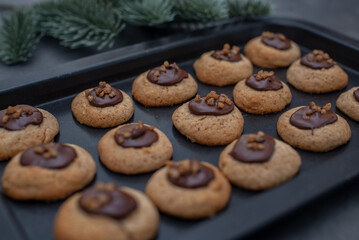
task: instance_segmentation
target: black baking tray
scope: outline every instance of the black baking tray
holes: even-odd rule
[[[283,33],[300,45],[302,54],[306,54],[311,49],[322,49],[330,54],[343,68],[349,74],[349,83],[346,89],[327,94],[313,95],[300,92],[290,86],[293,97],[292,103],[281,112],[262,116],[249,114],[242,111],[244,118],[244,134],[261,130],[277,138],[276,123],[279,116],[288,109],[307,104],[312,100],[321,106],[331,101],[335,112],[347,119],[352,131],[352,137],[349,143],[327,153],[313,153],[297,149],[302,159],[302,165],[299,173],[290,181],[270,190],[258,192],[247,191],[233,186],[231,199],[226,209],[212,218],[192,221],[182,220],[162,214],[157,239],[227,239],[240,238],[256,231],[346,183],[359,175],[359,166],[357,162],[359,136],[358,132],[359,124],[345,116],[335,107],[335,102],[340,93],[354,86],[359,86],[359,48],[356,42],[331,31],[303,22],[283,19],[264,18],[251,20],[237,25],[228,25],[209,33],[197,32],[184,39],[177,39],[171,42],[138,52],[132,52],[126,55],[117,55],[122,50],[115,50],[76,61],[59,68],[53,72],[41,72],[27,76],[28,83],[21,82],[15,86],[3,85],[0,91],[0,109],[5,108],[9,105],[24,103],[38,106],[49,111],[57,118],[60,125],[60,134],[54,139],[60,142],[77,144],[90,152],[97,164],[97,173],[95,181],[111,181],[143,191],[152,173],[130,176],[114,173],[110,171],[100,163],[97,151],[98,140],[110,129],[96,129],[79,124],[72,116],[70,105],[76,94],[85,89],[97,85],[98,81],[105,80],[117,87],[130,94],[132,82],[137,75],[146,70],[161,64],[165,60],[176,61],[179,66],[195,76],[192,64],[203,52],[221,48],[224,43],[236,44],[243,48],[245,43],[265,30]],[[56,212],[63,201],[59,201],[47,203],[34,201],[26,202],[15,201],[0,194],[0,225],[1,239],[52,239],[53,222]],[[172,125],[171,116],[173,112],[179,105],[171,107],[147,108],[135,101],[135,113],[130,122],[143,121],[148,124],[154,125],[168,136],[174,147],[173,159],[177,161],[186,158],[197,158],[218,165],[218,156],[225,146],[209,147],[192,143],[179,133]],[[199,83],[199,95],[203,95],[212,90],[232,95],[233,86],[219,88]],[[274,70],[281,80],[285,81],[286,68]],[[0,176],[8,162],[0,162]]]

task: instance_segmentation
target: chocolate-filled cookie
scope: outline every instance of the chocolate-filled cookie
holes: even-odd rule
[[[142,192],[130,188],[117,186],[113,183],[98,183],[93,187],[89,188],[80,193],[75,194],[63,203],[57,214],[54,225],[54,234],[56,240],[66,240],[89,239],[94,240],[125,239],[139,240],[146,239],[153,239],[157,233],[159,222],[159,215],[157,210],[151,201]]]
[[[336,103],[337,108],[341,110],[344,113],[351,118],[356,121],[359,121],[359,87],[354,87],[349,90],[341,94],[337,100]]]
[[[284,141],[295,147],[300,148],[304,150],[318,152],[326,152],[345,144],[350,140],[351,135],[351,131],[349,126],[345,119],[331,111],[331,104],[329,103],[322,107],[317,106],[313,101],[307,106],[296,107],[282,114],[279,118],[277,124],[277,129],[278,133]]]
[[[245,55],[249,58],[252,63],[257,66],[263,68],[273,68],[284,67],[288,66],[301,56],[299,46],[294,42],[290,40],[280,33],[274,33],[266,31],[267,32],[263,32],[261,36],[254,38],[247,43],[244,50]]]
[[[296,88],[301,91],[309,93],[325,93],[334,91],[339,90],[343,88],[347,85],[348,81],[348,76],[339,65],[334,62],[332,58],[326,53],[321,50],[313,50],[313,52],[306,55],[296,61],[288,68],[286,76],[287,81]]]
[[[258,73],[251,76],[244,81],[239,82],[234,88],[233,93],[234,100],[237,106],[241,109],[247,112],[254,114],[266,114],[281,111],[284,107],[290,103],[292,98],[290,90],[287,85],[280,80],[277,76],[275,76],[273,71],[268,72],[261,70]]]
[[[23,105],[10,106],[6,109],[0,110],[0,161],[8,159],[14,156],[18,153],[32,146],[53,141],[54,137],[59,133],[59,125],[55,117],[50,113],[45,110],[22,104]]]
[[[287,144],[261,132],[256,133],[258,134],[247,134],[243,135],[237,140],[228,145],[222,152],[219,159],[219,167],[223,174],[228,178],[231,183],[240,187],[251,190],[265,190],[276,186],[291,179],[299,170],[301,163],[301,159],[298,153],[291,147]]]
[[[4,194],[14,199],[21,200],[35,200],[50,201],[64,198],[86,186],[93,178],[96,172],[96,166],[94,161],[89,153],[81,147],[72,144],[46,143],[32,147],[14,156],[5,168],[2,178],[2,190]]]
[[[250,76],[253,72],[253,67],[250,61],[244,56],[239,52],[240,48],[236,46],[231,47],[228,43],[224,44],[224,45],[222,50],[218,50],[207,52],[201,55],[200,59],[196,60],[193,66],[196,72],[196,75],[199,80],[204,83],[217,86],[224,86],[234,84]]]
[[[164,133],[153,126],[149,126],[141,122],[122,125],[109,131],[102,137],[98,144],[98,150],[101,162],[112,171],[125,174],[138,174],[153,171],[163,166],[166,161],[170,160],[173,152],[172,144]]]
[[[167,166],[155,172],[149,180],[146,187],[146,193],[158,208],[164,213],[178,217],[192,219],[210,217],[223,209],[228,203],[231,191],[231,187],[228,181],[220,172],[217,168],[210,164],[205,162],[200,162],[194,159],[187,159],[179,162],[169,162]]]
[[[152,107],[159,106],[170,106],[176,104],[182,103],[195,95],[198,89],[198,85],[191,75],[184,70],[178,67],[176,63],[170,64],[166,60],[162,65],[149,70],[138,76],[134,81],[132,87],[132,94],[134,98],[143,105]]]
[[[83,124],[94,127],[101,128],[106,128],[118,125],[127,121],[132,117],[134,110],[133,101],[126,93],[102,81],[96,88],[88,89],[78,94],[72,102],[71,107],[72,112],[77,121]]]
[[[212,146],[215,145],[224,145],[229,143],[240,136],[243,130],[244,121],[241,113],[234,105],[233,101],[224,94],[218,94],[212,90],[210,93],[203,97],[197,95],[196,98],[184,104],[177,109],[175,111],[172,116],[172,121],[176,129],[192,141],[200,144]]]

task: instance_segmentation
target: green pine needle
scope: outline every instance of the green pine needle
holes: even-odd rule
[[[5,63],[10,65],[22,62],[26,62],[31,56],[40,38],[40,35],[36,33],[36,21],[32,13],[32,12],[24,10],[17,10],[11,15],[9,19],[3,19],[3,24],[0,30],[0,59]]]
[[[132,24],[142,26],[151,26],[161,24],[167,22],[173,21],[175,15],[172,11],[173,5],[171,0],[128,0],[123,2],[120,6],[120,10],[125,20],[126,21]]]
[[[270,4],[266,2],[264,2],[260,0],[227,0],[229,8],[229,13],[230,17],[245,16],[253,16],[266,15],[270,13],[271,9]]]
[[[228,18],[228,8],[226,0],[176,0],[175,9],[177,15],[178,21],[186,21],[203,22],[220,20]]]
[[[83,47],[97,46],[98,49],[102,49],[105,47],[110,47],[113,45],[115,37],[122,31],[125,26],[121,19],[119,11],[114,8],[110,1],[98,0],[58,0],[56,1],[42,3],[36,6],[36,12],[39,18],[39,28],[46,34],[60,40],[60,44],[71,49]]]

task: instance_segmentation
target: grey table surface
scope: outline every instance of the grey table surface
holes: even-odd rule
[[[328,240],[341,239],[359,239],[359,230],[358,226],[359,218],[359,179],[355,179],[350,183],[334,192],[322,197],[313,203],[284,218],[249,236],[247,239],[287,239],[291,240],[308,239],[324,239]],[[287,17],[309,21],[336,31],[359,41],[359,0],[296,0],[271,0],[273,7],[273,16]],[[79,50],[71,51],[57,45],[57,41],[49,39],[46,44],[52,47],[44,47],[40,44],[35,53],[34,58],[41,58],[41,62],[32,60],[27,63],[9,67],[0,62],[0,81],[8,81],[13,77],[25,76],[31,72],[38,71],[64,64],[76,59],[96,54],[94,49]],[[14,4],[20,6],[26,6],[42,0],[0,0],[0,6],[3,4]],[[156,33],[149,35],[144,33],[140,38],[133,40],[138,42],[147,38],[156,39]],[[115,48],[132,44],[132,42],[128,42],[118,38]],[[0,16],[6,16],[9,11],[0,10]],[[131,31],[123,33],[130,36]]]

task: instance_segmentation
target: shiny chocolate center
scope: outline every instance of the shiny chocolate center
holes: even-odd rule
[[[33,125],[37,125],[41,124],[43,120],[43,116],[41,112],[36,108],[28,105],[16,105],[15,107],[11,107],[11,106],[6,109],[0,111],[0,128],[3,128],[10,131],[14,131],[21,130],[25,129],[28,125],[32,124]]]
[[[154,143],[158,141],[158,134],[155,132],[153,127],[151,127],[145,126],[141,121],[140,123],[134,124],[130,124],[122,127],[117,130],[114,137],[117,144],[123,147],[128,148],[133,147],[131,148],[136,148],[149,147]]]

